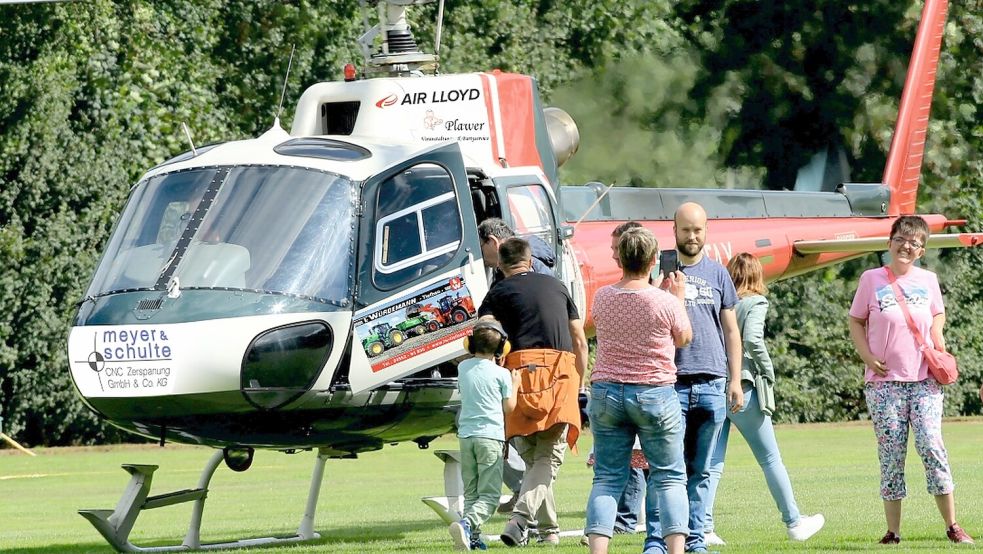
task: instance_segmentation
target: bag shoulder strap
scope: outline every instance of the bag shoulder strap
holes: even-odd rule
[[[889,266],[884,266],[889,281],[893,289],[897,303],[904,315],[909,328],[922,349],[926,349],[927,347],[925,340],[922,334],[915,324],[906,303],[904,294],[897,282],[896,277]]]

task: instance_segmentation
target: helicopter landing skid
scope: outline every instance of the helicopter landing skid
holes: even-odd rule
[[[281,543],[292,543],[317,539],[321,536],[313,530],[315,512],[328,454],[319,451],[315,463],[305,510],[296,535],[281,537],[260,537],[228,542],[200,544],[200,529],[205,500],[207,496],[210,479],[223,459],[223,453],[220,449],[212,455],[202,472],[197,487],[153,496],[149,496],[153,474],[159,467],[155,465],[133,464],[123,464],[122,468],[132,476],[114,510],[79,510],[79,514],[87,519],[115,550],[122,552],[158,552],[242,548]],[[186,537],[181,545],[167,546],[140,547],[131,543],[128,537],[141,511],[182,503],[195,501]]]

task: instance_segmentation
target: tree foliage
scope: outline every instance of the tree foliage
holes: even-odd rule
[[[0,366],[0,408],[6,429],[27,444],[69,444],[118,439],[119,435],[84,408],[70,381],[65,341],[74,311],[129,188],[145,170],[188,147],[181,125],[187,123],[197,144],[254,136],[273,125],[291,47],[296,46],[282,118],[289,128],[293,102],[311,82],[339,78],[343,63],[361,59],[353,40],[363,31],[356,0],[261,2],[254,0],[183,0],[116,2],[97,1],[0,6]],[[570,2],[447,0],[441,51],[442,72],[498,69],[535,74],[548,101],[566,107],[582,125],[582,151],[563,172],[568,181],[604,180],[643,186],[789,186],[789,176],[815,149],[833,141],[845,145],[860,180],[877,181],[883,166],[920,5],[883,0],[838,2],[574,0]],[[782,419],[805,421],[855,418],[864,415],[856,360],[849,347],[844,317],[858,273],[876,261],[872,257],[774,286],[769,330],[781,375]],[[978,0],[952,4],[940,66],[920,202],[934,211],[968,218],[978,231],[983,220],[980,104],[983,97],[983,67],[983,11]],[[983,347],[980,252],[954,251],[931,257],[948,291],[950,341],[964,365],[964,382],[948,390],[948,413],[980,413],[981,406],[971,390],[983,373],[976,355]],[[435,4],[422,6],[413,20],[417,41],[426,48],[433,41]]]
[[[768,327],[779,350],[775,360],[780,376],[776,394],[791,403],[787,412],[778,414],[778,420],[809,421],[864,417],[866,410],[860,391],[860,361],[852,351],[846,323],[847,312],[860,271],[881,264],[875,255],[823,271],[774,285],[772,311]],[[983,73],[964,69],[983,66],[983,8],[980,2],[951,3],[938,72],[919,195],[919,211],[969,220],[968,231],[983,231],[983,124],[977,114],[983,102]],[[983,325],[983,274],[980,270],[983,252],[978,248],[929,252],[924,261],[927,268],[937,272],[942,287],[947,311],[946,337],[949,347],[960,361],[961,380],[946,388],[945,412],[950,415],[983,413],[978,392],[983,376]],[[861,105],[875,113],[854,116],[858,128],[868,130],[886,152],[894,119],[884,113],[896,113],[897,95],[889,90],[874,96],[858,98]],[[920,4],[905,10],[904,35],[913,33]],[[885,153],[870,157],[870,178],[878,181]],[[903,70],[895,70],[896,88],[903,79]],[[863,142],[852,138],[853,145]]]

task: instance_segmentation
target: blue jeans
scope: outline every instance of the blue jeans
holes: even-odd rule
[[[794,497],[788,474],[781,458],[771,419],[760,411],[759,404],[752,387],[745,387],[744,396],[746,402],[744,407],[739,413],[728,413],[729,422],[724,425],[713,454],[710,472],[711,477],[709,493],[706,503],[707,508],[705,529],[709,532],[714,528],[712,513],[717,487],[723,471],[724,462],[731,423],[738,429],[747,442],[757,462],[763,471],[770,492],[782,516],[783,522],[788,526],[797,524],[800,516]]]
[[[634,533],[637,527],[646,481],[646,470],[638,468],[630,468],[626,487],[623,494],[619,500],[617,508],[617,513],[614,527],[617,532]]]
[[[684,450],[687,478],[687,492],[689,503],[688,535],[686,541],[686,551],[691,552],[707,552],[704,536],[705,502],[709,491],[711,457],[721,429],[726,418],[726,378],[718,378],[703,382],[676,382],[675,389],[684,421]],[[662,506],[660,500],[652,495],[652,479],[649,480],[649,494],[646,498],[647,534],[643,552],[648,553],[663,553],[668,551],[662,536],[669,533],[660,526],[659,516]]]
[[[595,462],[593,484],[587,505],[585,533],[612,537],[618,502],[626,487],[632,448],[637,433],[643,451],[650,465],[649,495],[658,498],[662,507],[662,527],[668,534],[687,533],[687,503],[685,487],[685,464],[683,456],[683,423],[680,407],[672,387],[596,382],[592,384],[592,397],[589,412],[595,443]]]

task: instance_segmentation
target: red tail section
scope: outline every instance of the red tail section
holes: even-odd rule
[[[947,10],[947,0],[926,0],[917,34],[902,96],[895,130],[882,181],[889,186],[892,192],[888,211],[889,215],[914,214],[930,110]]]

